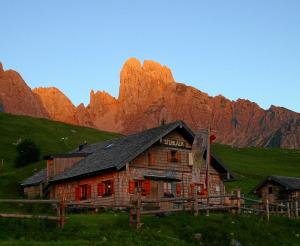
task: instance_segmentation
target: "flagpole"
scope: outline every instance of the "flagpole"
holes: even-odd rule
[[[208,129],[207,144],[207,148],[206,165],[206,181],[207,197],[207,207],[209,207],[209,202],[210,188],[209,175],[209,171],[211,151],[211,139],[210,141],[211,135],[211,127],[210,125]],[[207,209],[207,216],[209,216],[209,209]]]

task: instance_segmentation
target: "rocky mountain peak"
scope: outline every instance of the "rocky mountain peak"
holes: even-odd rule
[[[76,108],[75,107],[69,99],[69,98],[64,95],[60,90],[54,87],[50,87],[46,88],[44,87],[41,87],[33,89],[33,91],[40,99],[43,105],[47,110],[47,111],[50,116],[50,118],[55,120],[62,121],[67,123],[76,124],[77,120],[74,115],[75,115]]]
[[[4,71],[2,63],[0,61],[0,74],[3,73],[4,73]]]
[[[172,73],[170,69],[156,62],[148,60],[144,61],[143,65],[141,65],[140,61],[135,58],[131,58],[126,61],[120,73],[120,82],[119,99],[120,103],[124,104],[124,112],[127,113],[132,110],[137,111],[142,106],[148,105],[154,100],[156,100],[161,97],[165,88],[171,83],[175,83]]]

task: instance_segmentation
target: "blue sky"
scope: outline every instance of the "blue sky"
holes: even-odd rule
[[[300,0],[264,0],[234,1],[228,0],[162,1],[134,1],[66,0],[32,1],[0,0],[0,60],[6,69],[12,68],[19,71],[30,87],[45,86],[55,86],[64,92],[76,106],[81,102],[88,103],[90,90],[104,90],[118,97],[119,73],[125,60],[133,56],[141,60],[148,59],[157,61],[170,67],[176,80],[193,86],[211,95],[221,94],[231,99],[244,98],[257,102],[262,108],[268,108],[271,104],[289,108],[300,113]]]

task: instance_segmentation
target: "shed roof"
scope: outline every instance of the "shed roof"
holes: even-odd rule
[[[45,181],[47,177],[47,169],[45,168],[36,173],[32,176],[28,178],[21,183],[21,185],[25,187],[26,186],[37,185]]]
[[[252,191],[253,193],[257,193],[258,190],[265,185],[268,181],[272,181],[278,184],[283,187],[287,190],[300,190],[300,178],[295,177],[283,176],[277,176],[273,175],[267,177],[255,187]]]

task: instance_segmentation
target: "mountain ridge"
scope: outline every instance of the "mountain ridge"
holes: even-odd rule
[[[125,63],[120,72],[120,78],[119,97],[115,98],[105,91],[90,91],[90,103],[86,107],[82,104],[75,106],[59,89],[52,87],[30,89],[20,75],[16,72],[6,72],[0,64],[0,101],[5,112],[16,114],[22,114],[46,118],[73,124],[87,126],[108,131],[113,131],[128,134],[136,132],[159,125],[163,121],[169,122],[180,119],[185,121],[194,130],[210,126],[217,130],[217,139],[220,143],[243,147],[248,146],[278,147],[289,148],[300,148],[300,114],[288,109],[271,105],[269,109],[265,110],[255,103],[245,99],[230,100],[221,95],[215,96],[210,96],[194,87],[181,83],[176,82],[170,69],[154,61],[146,60],[142,63],[137,58],[130,58]],[[17,100],[14,106],[11,96],[20,99],[20,94],[24,88],[26,96],[21,98],[25,102],[35,102],[27,105]]]

